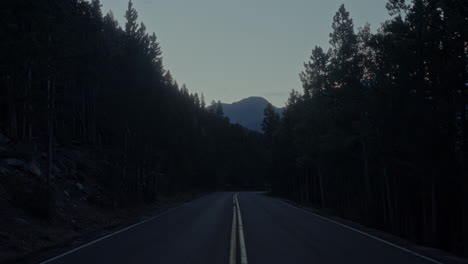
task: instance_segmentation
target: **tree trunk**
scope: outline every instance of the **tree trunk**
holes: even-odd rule
[[[53,153],[54,124],[55,112],[54,114],[55,94],[54,96],[55,90],[55,81],[50,72],[47,81],[47,91],[48,113],[48,148],[47,171],[47,200],[48,204],[47,207],[49,220],[51,219],[53,211],[53,191],[51,182],[52,180]]]
[[[87,142],[87,132],[86,117],[85,100],[85,88],[83,84],[82,89],[82,109],[81,113],[82,131],[82,140],[83,142]]]
[[[160,177],[161,175],[156,171],[155,179],[154,196],[155,201],[159,200],[158,199],[158,195],[160,188],[159,189]]]
[[[16,101],[16,96],[14,91],[13,82],[12,76],[7,76],[6,78],[6,82],[7,88],[6,86],[7,101],[6,99],[7,107],[7,122],[6,129],[7,135],[11,138],[16,139],[18,134],[17,127],[17,122]]]
[[[97,141],[99,150],[100,151],[102,152],[103,151],[102,142],[102,131],[103,130],[99,129]]]
[[[96,108],[97,102],[97,89],[99,88],[95,88],[93,91],[93,103],[91,127],[90,136],[90,140],[93,145],[95,145],[97,141],[97,123],[96,118],[97,112]],[[98,85],[97,87],[99,87]]]
[[[27,79],[27,83],[25,89],[24,95],[23,110],[23,116],[22,135],[22,139],[27,142],[30,142],[31,140],[32,127],[31,120],[31,113],[30,109],[31,105],[31,100],[30,95],[32,88],[32,67],[31,63],[28,67]]]
[[[308,169],[306,169],[305,180],[305,202],[308,203],[310,202],[310,194],[309,190],[310,188],[309,184],[310,186],[309,178]]]
[[[321,206],[322,208],[326,208],[326,201],[324,188],[323,183],[323,175],[320,169],[320,168],[318,169],[319,179],[320,194],[321,202]]]
[[[391,193],[390,183],[388,177],[387,172],[387,168],[385,163],[383,166],[383,173],[385,188],[386,198],[386,202],[388,210],[389,227],[392,232],[396,231],[395,230],[394,225],[394,217],[392,204]]]
[[[462,135],[464,135],[464,139],[462,143],[460,155],[461,165],[462,188],[462,200],[461,204],[462,208],[462,233],[463,253],[466,258],[468,255],[468,165],[467,167],[468,161],[467,153],[468,151],[468,136],[466,133],[468,126],[468,111],[467,109],[465,115],[466,115],[464,123]]]
[[[367,221],[371,221],[371,212],[372,206],[371,189],[369,175],[369,160],[368,156],[366,143],[364,138],[362,135],[361,137],[362,152],[363,166],[363,172],[365,187],[365,192],[364,203],[366,214],[366,219]]]
[[[464,257],[468,256],[468,190],[468,170],[466,169],[466,165],[463,165],[464,169],[462,171],[464,179],[464,183],[462,195],[463,195],[462,199],[462,215],[463,213],[462,222],[462,230],[463,228],[462,235],[463,233],[462,238]]]
[[[436,192],[436,186],[435,179],[437,175],[436,176],[435,171],[431,179],[431,242],[433,246],[437,246],[437,219],[437,213]]]

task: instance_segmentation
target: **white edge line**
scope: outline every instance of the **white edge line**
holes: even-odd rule
[[[424,259],[431,262],[438,264],[443,264],[443,263],[415,252],[403,247],[399,246],[387,241],[364,232],[338,222],[322,216],[312,212],[303,209],[292,205],[283,201],[278,200],[284,204],[307,213],[311,214],[320,218],[336,224],[364,235],[384,243],[414,255]]]
[[[115,232],[102,237],[87,243],[71,250],[54,257],[40,263],[41,264],[45,264],[56,260],[67,255],[77,251],[81,249],[96,243],[110,237],[118,234],[132,228],[159,217],[164,215],[174,210],[178,209],[191,203],[192,202],[188,202],[174,208],[172,208],[164,212],[146,219],[132,225],[119,230]]]

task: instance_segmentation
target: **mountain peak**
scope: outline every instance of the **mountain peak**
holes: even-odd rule
[[[222,103],[224,115],[230,119],[231,123],[238,124],[255,131],[262,132],[261,128],[261,124],[263,120],[264,116],[264,110],[267,105],[269,101],[262,97],[258,96],[251,96],[236,102],[231,103],[233,104]],[[281,112],[282,114],[283,108],[274,107],[280,115]]]
[[[256,104],[265,105],[265,106],[269,103],[271,103],[268,100],[262,97],[258,96],[251,96],[246,98],[239,100],[241,101],[234,102],[231,104]]]

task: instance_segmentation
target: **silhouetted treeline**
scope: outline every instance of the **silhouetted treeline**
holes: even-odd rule
[[[256,166],[263,151],[261,135],[230,124],[222,114],[222,109],[213,113],[206,111],[203,95],[190,94],[185,85],[179,86],[168,71],[163,66],[160,46],[155,35],[147,33],[144,24],[137,21],[138,16],[130,0],[125,17],[125,26],[121,28],[111,13],[103,16],[99,0],[88,1],[74,0],[13,0],[0,3],[1,30],[0,53],[0,132],[17,141],[39,145],[48,158],[48,185],[53,180],[54,146],[85,145],[94,150],[99,157],[106,157],[115,170],[100,182],[114,191],[116,203],[131,201],[152,200],[158,192],[170,193],[194,190],[208,190],[230,187],[252,187],[262,184],[260,167]]]
[[[467,140],[468,110],[467,45],[468,11],[466,2],[455,0],[415,0],[410,4],[397,0],[390,0],[386,6],[393,18],[384,23],[374,35],[367,26],[355,32],[353,22],[344,6],[340,7],[333,19],[329,51],[316,46],[300,77],[303,84],[304,93],[292,92],[281,120],[266,108],[265,133],[270,143],[272,156],[271,169],[273,191],[301,202],[327,209],[334,213],[430,246],[439,247],[455,252],[468,254],[468,177]]]

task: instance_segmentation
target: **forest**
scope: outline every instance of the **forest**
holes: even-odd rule
[[[238,125],[231,125],[224,115],[219,101],[211,111],[206,110],[204,95],[191,94],[185,84],[180,85],[163,65],[162,52],[156,36],[147,32],[144,23],[138,22],[138,14],[130,0],[125,17],[125,25],[121,28],[112,13],[102,14],[100,1],[62,0],[45,1],[17,0],[1,3],[2,37],[0,52],[0,132],[13,141],[32,145],[47,158],[44,165],[47,174],[44,183],[48,187],[39,189],[40,196],[47,199],[50,186],[54,186],[55,149],[65,146],[82,146],[91,152],[92,157],[107,160],[109,172],[97,181],[113,192],[113,204],[120,206],[156,199],[157,193],[177,193],[196,189],[202,191],[230,188],[252,188],[263,184],[261,167],[257,166],[263,156],[263,143],[261,134],[247,130]],[[44,201],[44,208],[37,209],[44,214],[52,214]]]
[[[468,32],[467,3],[463,1],[415,0],[410,3],[400,0],[389,0],[386,7],[392,18],[381,25],[375,34],[371,32],[369,25],[355,30],[352,18],[343,4],[333,18],[328,49],[315,47],[300,76],[304,92],[291,91],[283,117],[275,114],[271,107],[265,109],[265,118],[263,125],[271,159],[268,168],[274,193],[327,211],[333,214],[383,230],[422,244],[468,255],[468,160],[467,156],[468,102]]]
[[[0,2],[0,161],[0,193],[19,192],[13,202],[39,218],[54,219],[60,207],[55,202],[67,182],[76,176],[60,175],[65,150],[76,149],[90,161],[99,161],[98,173],[90,174],[94,181],[110,198],[103,207],[114,209],[155,202],[160,196],[178,193],[243,190],[269,191],[273,195],[387,232],[419,244],[442,249],[461,256],[468,256],[468,35],[468,4],[461,0],[389,0],[386,6],[391,17],[374,32],[369,25],[356,29],[349,13],[342,4],[332,20],[329,47],[314,47],[299,76],[303,91],[292,90],[282,115],[278,115],[270,104],[266,109],[261,134],[232,123],[224,116],[221,102],[212,101],[208,108],[203,94],[190,93],[186,84],[180,85],[164,66],[162,49],[155,34],[149,33],[130,0],[122,27],[111,12],[102,14],[100,0],[17,0]],[[6,164],[17,166],[22,159],[43,169],[43,177],[36,180],[31,192],[20,192],[23,187],[14,174],[1,168]]]

